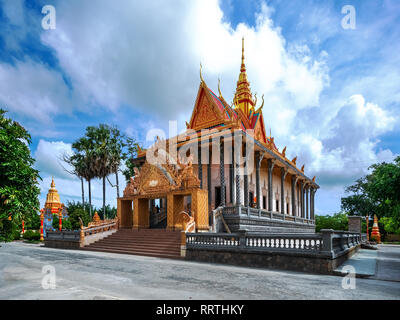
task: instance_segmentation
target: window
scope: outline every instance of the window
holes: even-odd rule
[[[279,200],[276,200],[276,211],[279,212]]]
[[[266,196],[263,196],[262,201],[263,209],[267,209]]]

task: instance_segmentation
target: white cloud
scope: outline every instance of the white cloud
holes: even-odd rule
[[[41,63],[35,62],[27,58],[26,61],[16,61],[14,66],[4,63],[0,63],[0,80],[1,84],[0,93],[0,102],[5,108],[28,117],[39,121],[47,126],[52,123],[52,117],[60,113],[64,113],[71,109],[72,102],[69,94],[68,89],[60,73],[47,67]]]
[[[40,139],[36,150],[34,156],[36,160],[36,167],[42,172],[69,180],[74,179],[74,176],[68,173],[66,170],[72,172],[73,170],[69,165],[62,160],[64,155],[72,155],[72,149],[71,144],[65,143],[62,141],[58,141],[52,142]]]
[[[320,93],[328,79],[323,59],[313,60],[303,48],[301,56],[287,53],[285,40],[269,18],[270,10],[264,3],[257,15],[255,28],[240,24],[235,28],[223,21],[223,15],[217,1],[183,1],[166,4],[162,2],[119,2],[118,7],[107,1],[97,1],[95,8],[91,2],[61,2],[56,9],[64,14],[58,16],[57,29],[53,32],[43,32],[42,41],[54,49],[62,68],[71,80],[75,93],[82,97],[84,101],[105,106],[114,111],[122,104],[127,104],[137,109],[145,108],[161,118],[178,118],[182,113],[187,119],[192,109],[199,80],[199,61],[203,64],[203,75],[210,87],[215,90],[218,76],[222,79],[222,89],[228,102],[232,99],[240,67],[241,37],[245,36],[246,65],[254,92],[265,93],[267,115],[272,117],[282,112],[317,105]]]
[[[314,130],[290,136],[288,143],[288,154],[292,156],[299,155],[298,162],[301,166],[305,162],[306,173],[317,176],[317,181],[326,187],[350,185],[356,179],[367,173],[368,166],[374,163],[385,161],[390,161],[396,156],[388,149],[382,150],[378,148],[379,141],[378,137],[382,134],[391,131],[395,123],[395,117],[377,105],[366,101],[362,95],[352,95],[333,117],[326,117],[324,126],[315,125],[315,119],[300,118],[299,121],[304,123],[304,126],[318,126],[318,131]]]

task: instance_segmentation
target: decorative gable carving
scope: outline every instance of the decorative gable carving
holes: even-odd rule
[[[211,127],[225,122],[224,116],[216,105],[205,83],[202,82],[200,85],[197,96],[195,105],[192,114],[191,120],[188,128],[198,130]]]

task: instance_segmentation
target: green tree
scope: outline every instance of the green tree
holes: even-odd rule
[[[73,151],[73,155],[65,155],[64,153],[63,160],[73,167],[73,171],[67,171],[71,174],[78,176],[81,180],[82,196],[82,200],[83,208],[85,208],[84,194],[83,179],[87,180],[88,186],[89,206],[87,207],[89,210],[89,215],[92,216],[92,206],[91,181],[96,177],[95,162],[95,156],[94,151],[93,144],[90,138],[85,136],[75,141],[72,145]]]
[[[103,189],[103,207],[102,214],[99,214],[103,220],[105,215],[106,189],[106,180],[107,176],[113,172],[113,153],[112,151],[113,139],[111,127],[105,124],[101,124],[97,127],[91,126],[86,128],[86,135],[90,141],[91,145],[90,146],[93,153],[93,166],[96,177],[102,179]]]
[[[399,220],[392,217],[382,217],[379,222],[379,223],[383,225],[383,228],[386,233],[393,234],[400,234],[400,222]]]
[[[140,147],[139,143],[136,142],[135,139],[131,138],[132,137],[127,137],[125,143],[126,150],[125,151],[123,155],[123,159],[125,160],[125,165],[126,169],[122,171],[123,175],[124,175],[127,182],[131,180],[129,179],[134,176],[134,169],[136,166],[134,162],[132,160],[137,157],[137,154]]]
[[[0,240],[10,240],[9,232],[16,226],[20,226],[22,220],[29,222],[38,211],[40,206],[39,199],[40,190],[38,186],[39,172],[33,166],[35,161],[32,157],[28,146],[31,142],[31,135],[17,122],[5,117],[6,111],[0,108]],[[7,220],[9,216],[13,217],[11,221]]]
[[[84,225],[85,226],[87,226],[90,221],[91,223],[91,216],[89,215],[89,211],[95,212],[95,208],[92,207],[91,211],[88,207],[90,205],[86,202],[84,206],[82,203],[73,201],[71,202],[67,201],[66,207],[67,209],[68,215],[68,219],[70,222],[73,229],[74,230],[76,230],[80,228],[80,222],[79,217],[81,218]]]
[[[347,212],[352,215],[372,216],[375,213],[379,218],[384,217],[391,217],[397,221],[400,221],[400,157],[396,157],[393,163],[384,163],[374,164],[368,168],[373,171],[364,177],[357,180],[355,184],[346,188],[346,193],[353,193],[347,197],[341,199],[342,210]]]
[[[336,213],[332,216],[326,215],[316,215],[315,218],[316,232],[318,232],[322,229],[344,230],[348,230],[348,218],[347,214],[343,213]]]

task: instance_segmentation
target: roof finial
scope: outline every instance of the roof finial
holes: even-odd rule
[[[222,94],[220,88],[220,78],[218,78],[218,86],[219,98],[222,98]]]
[[[242,72],[246,71],[244,61],[244,35],[242,38],[242,57],[241,68],[241,72]]]
[[[200,61],[200,76],[201,82],[204,82],[204,80],[202,76],[202,65]]]

